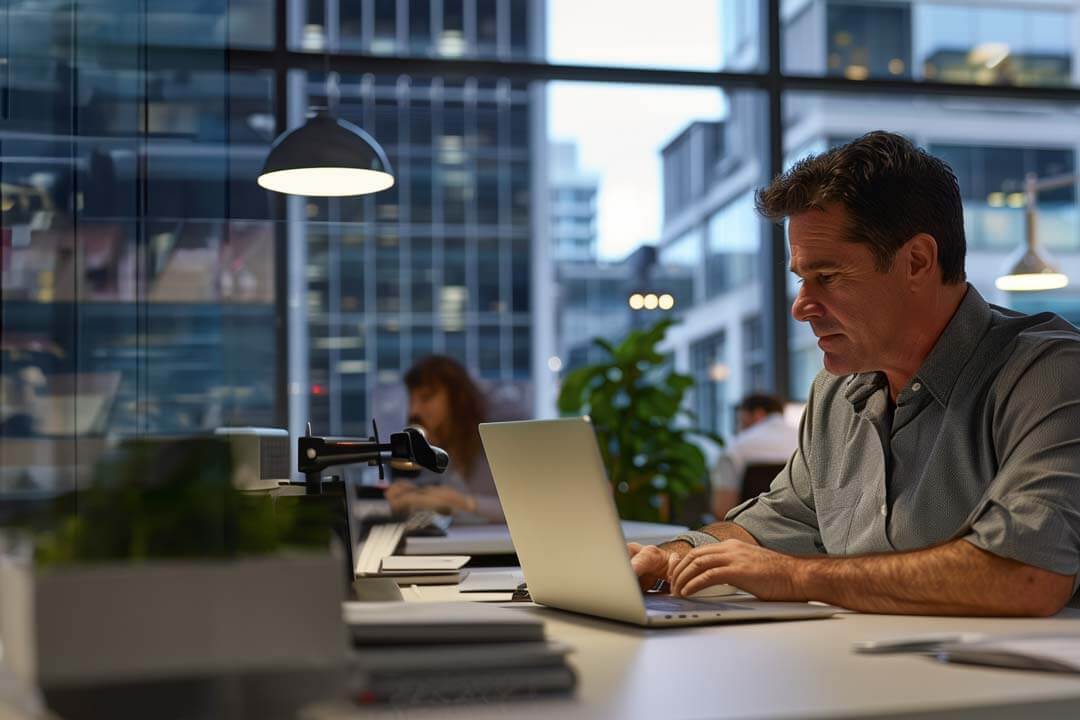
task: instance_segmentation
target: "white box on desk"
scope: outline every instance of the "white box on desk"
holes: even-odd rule
[[[343,589],[340,559],[330,554],[282,554],[233,560],[185,560],[69,566],[36,570],[28,561],[9,556],[0,557],[0,637],[5,661],[22,681],[42,687],[78,686],[246,671],[294,669],[340,669],[346,660],[347,636],[341,616]]]

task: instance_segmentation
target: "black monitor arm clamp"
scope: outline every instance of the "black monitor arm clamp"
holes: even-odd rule
[[[354,577],[354,540],[349,523],[350,506],[344,482],[337,478],[322,479],[322,471],[333,466],[360,463],[379,466],[380,480],[384,477],[382,462],[390,462],[396,466],[422,467],[437,473],[444,473],[449,463],[449,455],[440,448],[430,445],[419,428],[407,427],[403,431],[391,434],[389,443],[380,443],[376,423],[372,421],[374,436],[366,439],[342,437],[312,437],[310,422],[306,434],[298,439],[298,469],[305,477],[303,495],[295,499],[309,506],[321,506],[330,514],[333,532],[341,539],[345,552],[345,577],[350,586]]]
[[[414,464],[437,473],[444,473],[449,463],[449,455],[440,448],[430,445],[420,430],[410,426],[400,432],[392,433],[388,443],[380,443],[377,426],[374,419],[372,423],[374,435],[366,439],[342,437],[312,437],[310,422],[307,427],[307,434],[299,438],[298,470],[304,474],[306,493],[310,495],[322,494],[322,471],[329,467],[346,464],[361,463],[379,467],[380,480],[384,478],[383,462],[401,462]]]

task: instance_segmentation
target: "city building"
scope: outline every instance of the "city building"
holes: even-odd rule
[[[968,280],[991,302],[1027,312],[1051,310],[1080,322],[1080,212],[1075,185],[1047,191],[1037,197],[1038,240],[1073,282],[1068,288],[1055,292],[1005,293],[994,286],[1009,256],[1025,239],[1023,180],[1028,173],[1043,178],[1075,173],[1080,134],[1076,110],[1047,103],[888,94],[833,95],[789,92],[784,97],[784,166],[875,129],[899,131],[951,165],[958,177],[965,206]],[[754,212],[752,192],[766,180],[760,148],[749,135],[768,125],[761,105],[735,95],[723,124],[743,138],[738,144],[713,141],[715,118],[694,122],[664,150],[664,228],[660,246],[660,260],[696,269],[695,300],[669,342],[678,366],[698,379],[696,408],[709,426],[724,433],[733,430],[732,406],[748,391],[773,389],[763,369],[763,270],[754,271],[754,258],[772,230]],[[856,79],[895,77],[987,84],[1070,85],[1080,81],[1080,11],[1073,2],[1009,2],[957,3],[802,0],[783,3],[785,71]],[[790,400],[804,400],[812,379],[823,365],[810,328],[791,320],[789,332]],[[745,67],[757,58],[756,33],[746,31],[743,42],[728,43],[727,67]],[[739,2],[724,5],[732,22],[747,9]],[[793,298],[798,286],[792,275],[787,294]],[[742,149],[729,158],[724,147]]]
[[[406,420],[401,375],[415,361],[434,352],[455,357],[480,378],[528,386],[532,378],[533,164],[531,153],[544,129],[533,125],[532,100],[526,84],[497,78],[455,80],[404,75],[342,75],[339,85],[338,113],[371,132],[385,149],[396,174],[395,187],[365,198],[309,200],[305,205],[303,229],[289,241],[307,249],[304,270],[296,269],[295,285],[304,287],[304,310],[293,319],[294,336],[307,335],[307,350],[291,368],[290,426],[301,430],[309,420],[323,433],[357,435],[368,434],[372,417],[389,426]],[[387,3],[348,3],[330,0],[326,16],[309,15],[304,42],[372,54],[511,59],[528,56],[542,35],[529,29],[527,11],[540,12],[539,3],[478,2],[465,14],[460,3]],[[300,108],[324,106],[330,102],[323,72],[303,77]],[[374,24],[363,21],[370,4]]]
[[[598,182],[595,177],[582,171],[579,166],[577,145],[573,142],[552,140],[549,144],[549,171],[550,184],[552,261],[557,262],[591,262],[597,259],[597,228],[596,223]]]

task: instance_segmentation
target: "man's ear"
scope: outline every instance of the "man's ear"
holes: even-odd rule
[[[905,274],[912,287],[922,286],[933,280],[938,279],[938,247],[936,239],[927,233],[919,233],[911,238],[904,246]]]

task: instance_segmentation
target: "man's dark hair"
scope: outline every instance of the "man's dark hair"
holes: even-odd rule
[[[777,396],[763,393],[751,393],[743,398],[738,405],[736,409],[744,411],[751,412],[758,410],[762,410],[767,414],[782,413],[784,409],[784,405],[781,399]]]
[[[878,272],[887,271],[900,247],[916,234],[925,233],[933,236],[937,243],[943,283],[953,284],[965,281],[964,261],[966,249],[962,204],[957,177],[946,163],[926,152],[901,135],[876,130],[846,144],[800,161],[756,194],[756,207],[761,214],[774,221],[812,209],[824,210],[826,205],[838,202],[846,208],[851,218],[846,240],[870,245]]]

